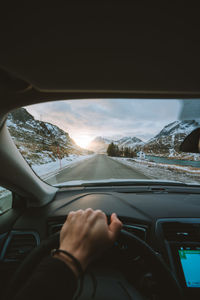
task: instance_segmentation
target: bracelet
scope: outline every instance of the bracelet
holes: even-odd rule
[[[52,258],[55,254],[60,253],[62,253],[71,258],[73,262],[74,262],[77,269],[79,273],[80,277],[83,277],[84,272],[80,262],[70,253],[64,250],[60,249],[53,249],[52,251],[51,249],[51,254]]]

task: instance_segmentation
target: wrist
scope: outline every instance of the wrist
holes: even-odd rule
[[[79,261],[82,267],[83,271],[85,271],[89,263],[89,262],[86,255],[84,255],[83,251],[80,250],[80,251],[73,252],[73,256]]]
[[[69,246],[68,248],[62,245],[61,244],[59,250],[64,250],[72,254],[80,263],[83,271],[85,271],[89,263],[88,255],[87,254],[84,250],[79,248],[80,249],[71,249]]]
[[[64,254],[65,253],[57,252],[59,253],[55,253],[53,256],[53,257],[62,261],[71,269],[76,277],[79,278],[80,275],[79,272],[72,259]]]

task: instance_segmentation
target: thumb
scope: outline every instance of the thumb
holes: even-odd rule
[[[116,214],[114,212],[111,216],[111,222],[109,226],[109,235],[111,240],[114,241],[115,241],[119,233],[122,228],[122,222],[118,219]]]

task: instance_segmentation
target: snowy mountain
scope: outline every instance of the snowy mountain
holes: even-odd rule
[[[118,145],[119,148],[124,147],[129,147],[133,149],[144,144],[141,140],[135,137],[124,137],[117,140],[111,138],[101,137],[97,137],[89,144],[88,149],[89,149],[96,152],[105,153],[107,150],[108,145],[113,142],[114,144]]]
[[[63,158],[71,154],[84,155],[90,153],[86,150],[82,149],[78,146],[75,143],[70,137],[69,134],[58,127],[50,123],[37,120],[24,108],[21,108],[14,111],[8,115],[7,124],[11,136],[19,150],[25,158],[30,164],[40,164],[49,162],[54,161],[58,158]]]
[[[143,151],[148,154],[163,155],[174,157],[180,155],[179,149],[180,145],[187,135],[188,135],[195,129],[199,127],[200,127],[200,122],[193,120],[185,120],[181,121],[176,121],[167,125],[153,138],[148,141],[142,148]]]
[[[145,143],[140,139],[136,137],[124,137],[117,140],[111,138],[103,137],[98,137],[93,140],[89,145],[88,149],[95,151],[95,152],[106,153],[108,145],[112,142],[120,148],[124,148],[128,147],[137,152],[142,151],[147,154],[170,157],[176,157],[193,159],[195,155],[179,152],[180,145],[187,135],[189,135],[192,131],[200,126],[200,121],[192,120],[182,120],[180,121],[176,121],[171,123],[167,125],[154,137]]]
[[[122,138],[119,140],[115,142],[120,148],[123,147],[129,147],[133,149],[134,148],[140,146],[141,146],[145,143],[142,140],[136,137],[126,137]]]

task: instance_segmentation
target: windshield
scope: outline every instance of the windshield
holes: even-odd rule
[[[195,129],[200,127],[200,100],[174,100],[128,99],[99,99],[97,100],[76,100],[58,101],[38,104],[21,108],[12,112],[8,115],[7,124],[10,133],[17,147],[35,173],[48,183],[54,185],[70,185],[88,182],[95,182],[102,181],[106,182],[123,181],[146,181],[150,180],[175,181],[192,184],[200,184],[200,154],[181,152],[179,148],[184,139]]]

